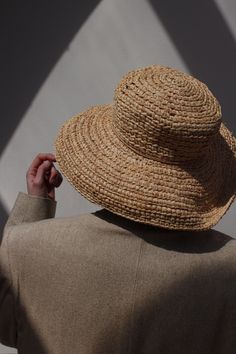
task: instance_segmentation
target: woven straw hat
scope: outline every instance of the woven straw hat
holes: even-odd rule
[[[57,161],[62,172],[77,191],[90,201],[127,218],[140,222],[174,230],[205,230],[214,226],[225,213],[233,201],[236,193],[236,170],[235,166],[236,140],[231,133],[222,122],[220,105],[206,85],[189,75],[168,67],[155,65],[131,71],[123,77],[116,89],[113,104],[96,106],[90,108],[65,122],[60,130],[55,143]]]

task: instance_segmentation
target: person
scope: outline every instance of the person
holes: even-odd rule
[[[41,153],[33,161],[27,173],[27,193],[19,193],[4,230],[0,258],[0,342],[18,349],[21,354],[53,353],[58,354],[125,354],[184,354],[234,354],[236,349],[236,241],[230,236],[213,229],[232,204],[236,194],[235,169],[236,140],[222,120],[220,104],[206,85],[195,78],[174,68],[154,65],[134,70],[126,74],[117,86],[112,104],[92,107],[65,122],[58,133],[55,144],[56,154]],[[101,207],[98,211],[71,217],[54,218],[56,209],[55,188],[60,186],[62,179],[60,171],[80,194]]]

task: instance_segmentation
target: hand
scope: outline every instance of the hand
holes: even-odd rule
[[[28,194],[36,196],[50,198],[55,200],[55,188],[59,187],[63,180],[62,176],[58,170],[54,166],[53,162],[57,161],[56,160],[54,155],[50,153],[39,153],[35,158],[31,164],[28,170],[26,175],[27,187]]]

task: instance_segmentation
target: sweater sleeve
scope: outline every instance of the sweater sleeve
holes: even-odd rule
[[[9,227],[18,225],[22,223],[26,223],[38,221],[45,219],[52,218],[55,216],[57,202],[48,198],[38,197],[29,195],[22,192],[19,192],[12,210],[5,226],[5,229]]]
[[[0,342],[5,345],[13,347],[17,347],[17,325],[15,308],[18,296],[18,291],[17,282],[13,276],[11,266],[10,250],[11,236],[12,233],[17,234],[17,230],[20,225],[24,223],[29,223],[55,217],[56,206],[56,202],[48,198],[46,198],[31,196],[22,192],[19,192],[12,210],[5,226],[0,248]]]
[[[11,269],[10,265],[8,249],[8,239],[10,230],[6,230],[1,243],[0,252],[0,342],[5,345],[13,347],[16,347],[17,343],[16,318],[15,315],[15,306],[17,295],[13,289]]]

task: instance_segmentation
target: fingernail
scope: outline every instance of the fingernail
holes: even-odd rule
[[[45,162],[44,160],[44,165],[49,167],[50,165],[51,167],[51,162],[47,160]]]

